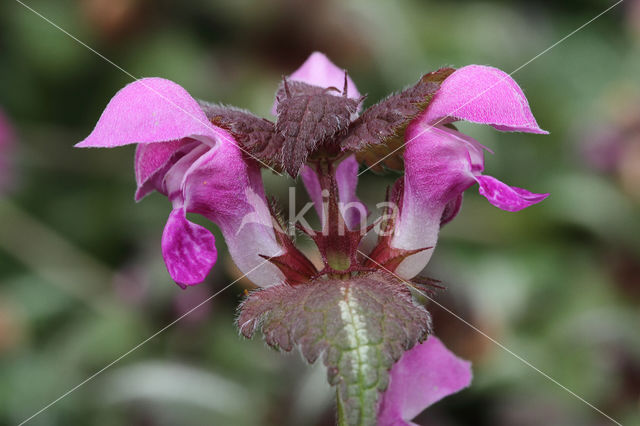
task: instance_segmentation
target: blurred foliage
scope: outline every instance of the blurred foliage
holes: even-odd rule
[[[447,284],[438,301],[621,423],[640,424],[640,93],[640,2],[628,0],[526,66],[518,68],[613,3],[601,0],[556,2],[494,1],[274,0],[270,1],[32,0],[24,2],[114,63],[104,60],[13,0],[0,3],[0,104],[16,127],[15,188],[0,201],[0,424],[17,424],[126,353],[125,357],[33,419],[29,424],[246,425],[333,425],[333,396],[320,366],[306,367],[296,353],[281,357],[258,340],[242,341],[233,326],[234,309],[248,283],[237,283],[145,343],[148,338],[238,277],[229,261],[219,261],[205,284],[183,292],[171,282],[162,262],[159,242],[169,208],[165,198],[154,194],[137,205],[133,202],[132,147],[115,150],[74,150],[71,146],[89,133],[110,97],[134,77],[161,76],[177,81],[196,97],[237,105],[267,116],[279,78],[295,69],[313,50],[320,50],[349,71],[370,104],[391,91],[412,83],[423,73],[448,65],[488,64],[512,73],[525,91],[538,121],[551,135],[501,134],[489,128],[463,124],[461,128],[495,151],[487,160],[487,170],[505,182],[552,195],[548,200],[517,214],[501,212],[470,189],[460,216],[443,229],[439,245],[426,272]],[[439,307],[429,303],[439,337],[457,353],[475,362],[473,387],[432,406],[417,421],[429,425],[611,425],[607,419]],[[393,179],[365,173],[359,192],[372,206],[382,198],[381,188]],[[265,175],[269,191],[286,203],[290,180]]]

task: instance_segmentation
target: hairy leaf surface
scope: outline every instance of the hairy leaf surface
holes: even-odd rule
[[[404,352],[426,338],[430,330],[430,315],[424,308],[413,301],[410,291],[401,281],[389,274],[382,272],[373,272],[343,281],[334,279],[317,279],[309,283],[293,287],[284,284],[253,291],[239,308],[238,325],[240,332],[249,339],[257,329],[261,329],[266,342],[277,350],[290,351],[297,346],[307,361],[314,362],[321,356],[328,370],[328,379],[330,384],[337,386],[340,406],[346,423],[356,425],[375,425],[378,396],[388,386],[388,371]]]
[[[379,171],[383,170],[383,166],[395,170],[402,170],[403,166],[402,155],[404,151],[402,147],[404,143],[404,133],[408,124],[419,114],[426,109],[440,85],[455,69],[449,68],[444,68],[425,75],[413,86],[403,91],[388,97],[382,101],[370,107],[356,120],[350,125],[347,136],[341,141],[342,150],[356,151],[359,160],[374,170]]]
[[[273,166],[280,165],[280,145],[274,140],[275,132],[275,128],[274,123],[266,119],[258,117],[247,111],[238,108],[219,105],[200,101],[199,103],[206,115],[213,124],[229,131],[240,145],[250,153],[266,163]]]
[[[278,92],[278,98],[276,130],[278,141],[281,145],[281,161],[284,168],[289,174],[295,177],[306,161],[309,155],[321,146],[326,149],[338,149],[333,139],[338,134],[346,131],[351,122],[352,117],[358,109],[359,101],[342,96],[336,96],[330,93],[334,88],[325,89],[300,82],[286,82]]]

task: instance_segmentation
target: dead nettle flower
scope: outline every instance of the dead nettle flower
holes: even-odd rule
[[[132,83],[117,93],[107,106],[94,130],[78,147],[114,147],[134,143],[138,144],[135,157],[135,173],[138,186],[136,201],[155,190],[167,196],[173,206],[162,237],[162,253],[171,277],[182,287],[202,282],[217,259],[214,237],[208,230],[187,220],[186,212],[199,213],[217,224],[221,230],[236,264],[257,285],[267,285],[280,282],[285,278],[274,265],[265,262],[259,255],[276,256],[282,252],[273,229],[257,220],[240,228],[242,218],[253,212],[266,217],[266,223],[270,223],[259,166],[252,158],[244,156],[235,139],[228,131],[211,123],[199,103],[177,84],[160,78],[147,78]]]
[[[328,370],[329,382],[337,387],[338,424],[405,424],[430,404],[469,385],[471,378],[470,365],[451,354],[436,337],[429,338],[432,320],[425,308],[414,300],[410,288],[430,290],[431,279],[416,277],[429,261],[440,227],[454,218],[461,207],[463,192],[475,183],[492,204],[506,211],[516,211],[537,203],[547,196],[507,185],[483,173],[483,146],[455,129],[452,123],[461,120],[490,125],[499,130],[541,133],[521,89],[506,73],[491,67],[473,65],[458,69],[446,68],[424,75],[415,85],[385,99],[362,112],[362,97],[347,73],[316,52],[296,72],[281,81],[273,108],[275,123],[243,110],[194,100],[182,87],[160,78],[140,79],[121,90],[110,102],[93,132],[78,147],[114,147],[137,142],[136,160],[137,200],[154,190],[165,194],[174,205],[162,238],[162,253],[172,278],[183,287],[203,281],[217,257],[211,232],[186,220],[186,213],[199,213],[219,225],[236,265],[262,288],[251,293],[241,304],[237,321],[240,332],[249,338],[260,328],[268,345],[285,352],[297,347],[310,363],[321,357]],[[315,231],[304,223],[296,226],[316,243],[324,265],[319,270],[296,247],[287,228],[265,196],[260,173],[262,165],[301,177],[321,219],[321,230]],[[367,226],[367,209],[355,194],[361,164],[380,172],[392,169],[405,172],[387,192],[385,215]],[[379,233],[376,246],[366,251],[361,239],[374,228]]]

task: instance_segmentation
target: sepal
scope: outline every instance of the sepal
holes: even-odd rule
[[[282,222],[274,212],[273,204],[270,205],[276,239],[284,254],[273,256],[266,256],[261,254],[260,257],[270,261],[274,265],[283,273],[287,284],[292,286],[302,284],[308,282],[318,274],[318,271],[311,261],[297,248],[289,236],[283,230],[284,227]]]

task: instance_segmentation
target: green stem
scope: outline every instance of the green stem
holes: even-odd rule
[[[336,396],[337,418],[337,426],[348,426],[348,425],[345,414],[344,408],[340,395],[339,389],[336,389]]]

